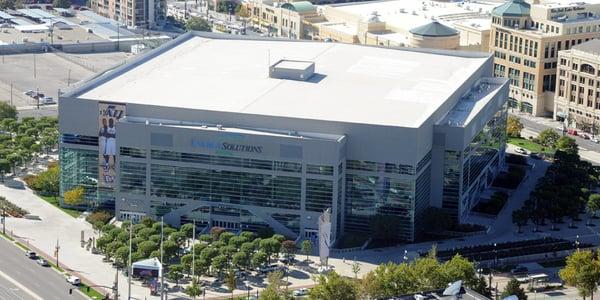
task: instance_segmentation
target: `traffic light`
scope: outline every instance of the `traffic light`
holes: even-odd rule
[[[90,290],[90,287],[88,285],[87,287],[87,291],[89,294]]]
[[[71,287],[69,290],[69,294],[72,294],[73,293],[73,289]]]

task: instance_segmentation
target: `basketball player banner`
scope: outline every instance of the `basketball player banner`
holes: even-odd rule
[[[117,138],[116,125],[118,120],[125,116],[126,106],[122,104],[106,103],[101,102],[98,104],[99,108],[99,132],[98,136],[99,140],[99,155],[98,159],[99,163],[99,170],[98,183],[99,187],[108,188],[115,188],[116,169],[115,171],[117,150],[116,143],[116,136]]]

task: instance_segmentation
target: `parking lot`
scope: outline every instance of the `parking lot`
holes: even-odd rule
[[[56,101],[59,90],[64,91],[78,82],[92,76],[98,72],[124,62],[131,57],[131,54],[120,52],[113,52],[109,53],[81,54],[48,53],[34,54],[2,55],[0,61],[0,101],[11,102],[11,82],[12,84],[12,103],[20,109],[37,109],[37,100],[24,94],[30,90],[39,92],[51,97]]]

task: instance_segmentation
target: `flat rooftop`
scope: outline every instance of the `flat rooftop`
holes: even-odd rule
[[[434,112],[478,69],[488,60],[489,55],[472,52],[446,52],[439,50],[415,50],[382,48],[338,43],[306,42],[284,40],[239,38],[226,35],[197,33],[183,36],[162,48],[164,52],[154,55],[153,51],[139,59],[87,83],[69,95],[85,99],[217,111],[331,121],[407,127],[418,127]],[[269,66],[282,59],[315,62],[315,74],[306,81],[300,81],[269,78]]]

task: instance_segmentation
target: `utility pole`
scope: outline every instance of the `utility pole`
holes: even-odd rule
[[[33,74],[35,80],[37,77],[36,59],[36,56],[34,52],[33,54],[33,67],[34,69],[33,72],[34,70]]]
[[[194,249],[195,243],[195,227],[196,229],[195,222],[195,218],[193,221],[193,234],[192,251],[192,280],[194,279],[195,257],[195,253]]]
[[[55,248],[55,252],[56,262],[57,268],[60,268],[59,263],[59,251],[60,249],[59,240],[57,237],[57,240]]]
[[[10,88],[10,105],[13,105],[13,84],[11,81]]]
[[[133,226],[134,225],[130,224],[129,229],[129,248],[128,267],[128,294],[128,298],[126,299],[130,300],[131,298],[131,287],[132,267],[132,236]]]
[[[164,225],[163,218],[161,215],[161,238],[160,251],[161,271],[161,285],[160,283],[161,289],[161,300],[167,297],[162,296],[165,294],[164,281],[164,269],[163,250],[163,245],[164,237],[163,233]]]
[[[6,234],[5,231],[5,225],[6,215],[5,208],[3,208],[2,211],[2,218],[3,232],[4,236]]]
[[[39,87],[38,89],[37,87],[36,92],[37,108],[38,109],[39,109],[40,101]]]
[[[119,300],[118,293],[118,274],[119,270],[117,266],[116,270],[115,279],[113,289],[114,296],[114,300]]]

